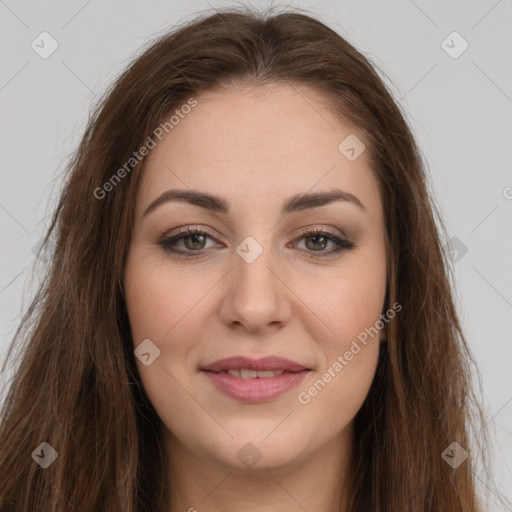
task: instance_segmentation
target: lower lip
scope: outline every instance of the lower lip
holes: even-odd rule
[[[309,370],[304,370],[299,372],[285,372],[279,376],[268,378],[262,378],[244,379],[235,377],[227,373],[217,373],[209,371],[203,371],[211,380],[218,389],[230,397],[240,401],[254,403],[267,401],[281,395],[295,387],[304,379]]]

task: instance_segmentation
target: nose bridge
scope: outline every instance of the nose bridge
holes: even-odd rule
[[[265,238],[265,245],[254,237],[248,235],[236,248],[236,253],[233,260],[234,268],[230,278],[228,295],[223,312],[225,321],[243,324],[247,329],[257,329],[262,328],[273,322],[282,322],[286,320],[289,314],[290,307],[286,295],[286,288],[277,276],[279,266],[278,257],[273,250],[270,237]]]
[[[244,296],[244,292],[265,296],[267,301],[270,298],[275,299],[276,292],[275,287],[276,283],[272,282],[276,279],[270,269],[276,266],[276,256],[273,251],[270,237],[266,237],[264,241],[262,236],[259,237],[261,242],[252,236],[248,236],[236,247],[235,270],[235,284],[241,288],[238,291],[239,295]]]

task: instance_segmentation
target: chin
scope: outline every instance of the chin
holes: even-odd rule
[[[294,436],[291,432],[284,430],[277,432],[278,422],[273,422],[272,428],[269,428],[267,423],[262,427],[253,423],[239,432],[228,429],[234,437],[206,448],[216,462],[233,470],[254,472],[273,469],[285,469],[288,465],[292,466],[297,464],[301,458],[307,455],[308,440],[300,435]],[[273,428],[277,430],[272,432]]]

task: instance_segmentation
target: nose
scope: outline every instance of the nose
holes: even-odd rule
[[[264,334],[281,328],[290,321],[292,306],[290,301],[293,296],[282,268],[270,249],[266,249],[253,261],[245,259],[234,251],[233,258],[234,269],[226,276],[226,289],[220,309],[221,320],[227,326],[247,332]]]

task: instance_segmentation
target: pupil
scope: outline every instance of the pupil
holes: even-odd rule
[[[307,240],[314,240],[313,245],[313,246],[317,246],[318,243],[319,243],[323,246],[321,247],[316,247],[316,249],[322,249],[324,248],[324,244],[321,243],[326,241],[325,236],[321,235],[315,235],[307,238]],[[321,242],[317,242],[319,240],[321,240]],[[315,247],[312,248],[315,250]],[[313,247],[309,247],[307,248],[311,248]],[[306,244],[309,245],[311,244]]]
[[[195,240],[191,243],[194,247],[195,248],[202,248],[200,247],[196,247],[196,243],[198,243],[200,246],[203,242],[204,244],[204,235],[198,234],[194,234],[192,235],[188,235],[190,236],[186,238],[189,240]],[[199,239],[199,242],[196,242],[197,239]]]

